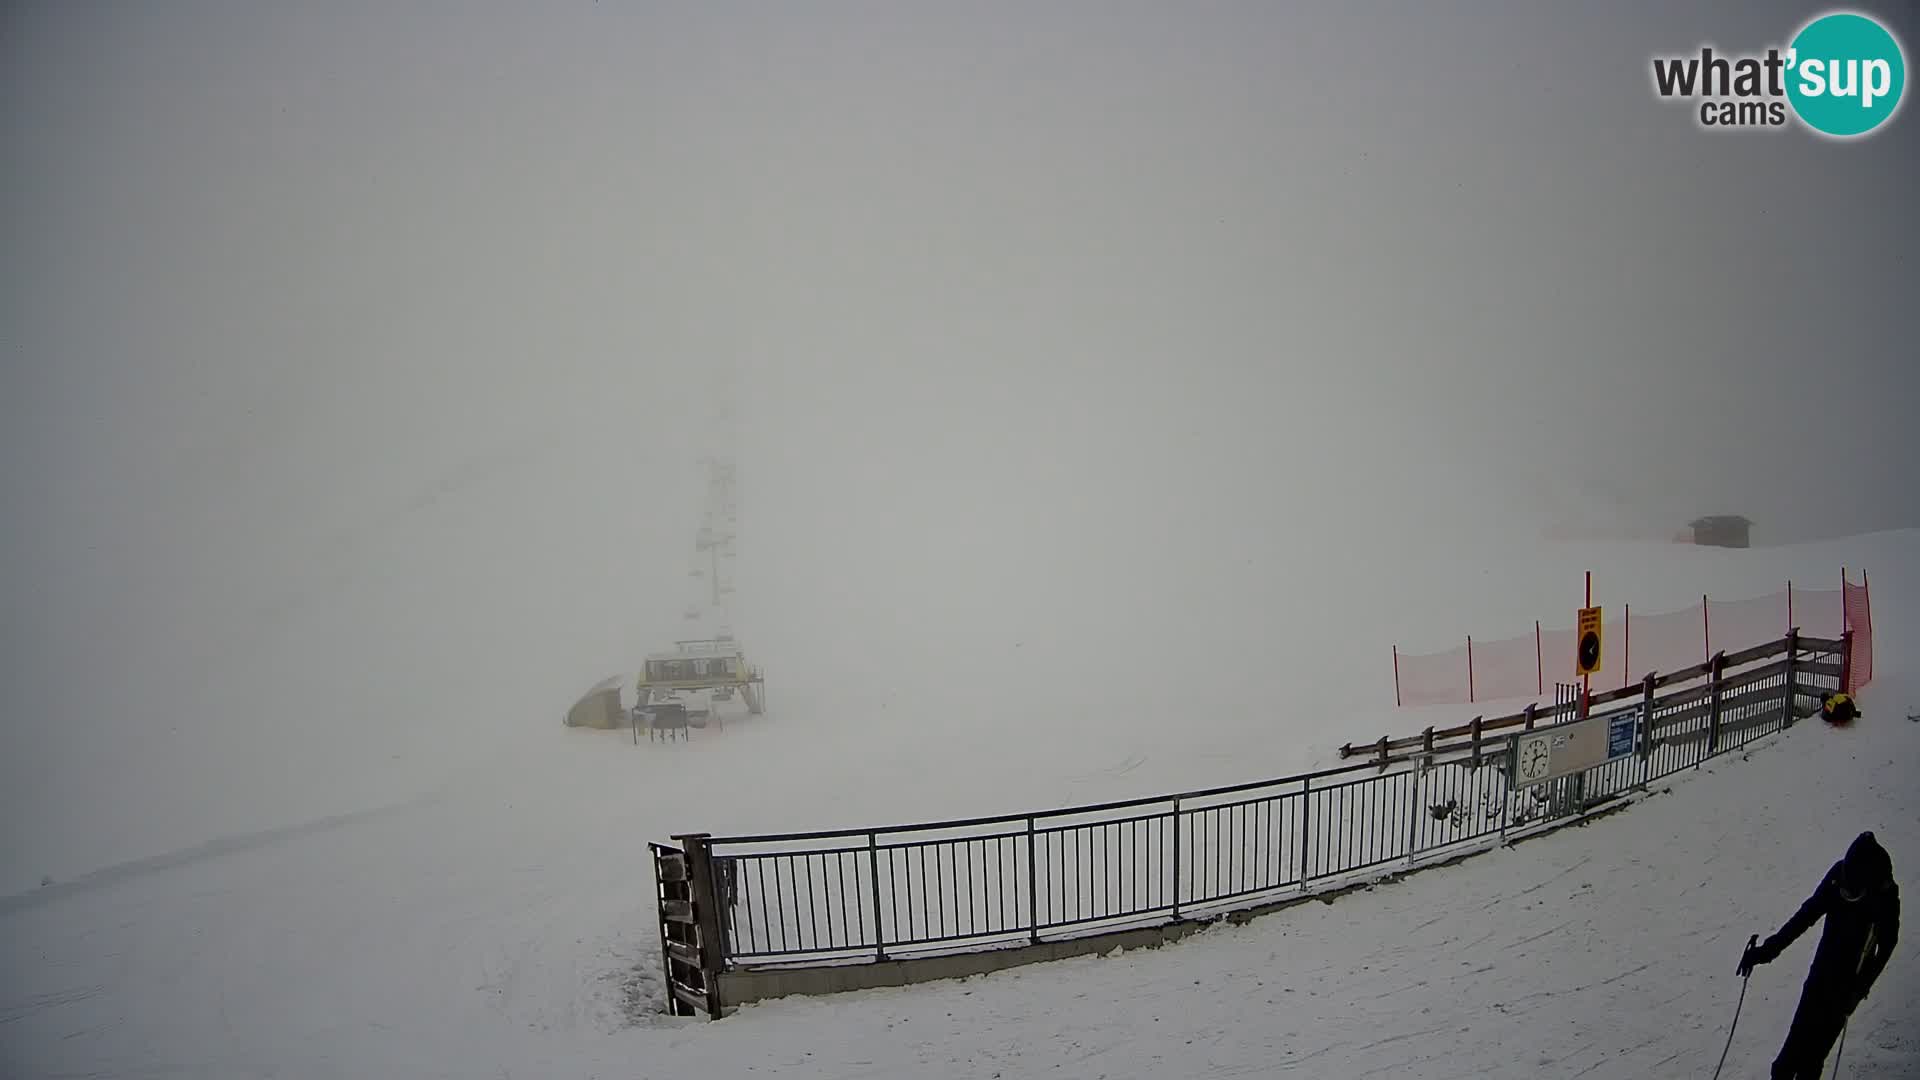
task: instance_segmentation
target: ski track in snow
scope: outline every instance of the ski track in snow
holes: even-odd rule
[[[765,718],[668,751],[631,745],[626,734],[535,730],[498,760],[415,802],[217,842],[0,902],[0,1075],[131,1077],[1165,1077],[1689,1077],[1710,1075],[1741,987],[1732,969],[1747,935],[1777,929],[1859,828],[1876,830],[1913,896],[1920,859],[1920,724],[1902,722],[1916,696],[1895,642],[1918,602],[1876,591],[1880,679],[1864,696],[1868,717],[1848,732],[1810,723],[1697,769],[1619,815],[1319,904],[1306,904],[1155,950],[1056,962],[955,982],[755,1005],[718,1024],[663,1018],[646,842],[692,826],[828,825],[827,814],[886,817],[887,792],[852,788],[862,774],[795,770],[794,761],[830,762],[848,734]],[[1847,1036],[1845,1076],[1920,1076],[1920,1044],[1910,1030],[1920,970],[1906,941]],[[1793,1010],[1817,930],[1753,976],[1726,1076],[1763,1076]],[[1168,744],[1116,741],[1090,773],[1085,759],[1052,765],[1080,797],[1153,774]],[[699,803],[706,781],[722,772],[792,820]],[[1010,783],[1045,781],[1044,761]],[[895,798],[928,777],[901,773]],[[946,739],[934,758],[968,744]]]

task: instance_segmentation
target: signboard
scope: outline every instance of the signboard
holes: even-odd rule
[[[1524,788],[1586,771],[1633,753],[1639,709],[1635,708],[1599,715],[1519,735],[1515,739],[1512,785],[1515,789]]]
[[[1576,675],[1590,675],[1601,671],[1602,651],[1602,608],[1590,607],[1579,610],[1576,637]]]
[[[1607,738],[1608,742],[1607,757],[1609,762],[1629,755],[1633,752],[1639,711],[1636,709],[1610,714],[1605,718],[1609,721]]]

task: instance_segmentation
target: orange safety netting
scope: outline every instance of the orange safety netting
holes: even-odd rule
[[[1871,678],[1871,617],[1865,584],[1844,583],[1842,589],[1816,590],[1791,585],[1777,592],[1752,599],[1722,601],[1703,596],[1699,603],[1682,610],[1644,614],[1625,606],[1604,612],[1602,664],[1592,681],[1595,688],[1629,685],[1651,672],[1671,671],[1707,662],[1718,651],[1735,651],[1781,638],[1795,625],[1807,636],[1838,639],[1847,628],[1855,630],[1850,680],[1859,687]],[[1470,637],[1446,652],[1422,654],[1394,653],[1397,704],[1407,707],[1442,704],[1466,704],[1543,696],[1556,683],[1576,680],[1575,631],[1570,628],[1542,629],[1536,622],[1534,633],[1489,641]]]
[[[1844,661],[1843,689],[1850,695],[1869,684],[1873,676],[1873,641],[1870,596],[1865,573],[1861,584],[1857,586],[1845,580],[1843,571],[1843,603],[1847,628],[1853,631],[1851,647]]]

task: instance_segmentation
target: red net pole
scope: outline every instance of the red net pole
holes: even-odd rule
[[[1863,575],[1862,591],[1864,613],[1866,622],[1867,658],[1867,677],[1870,682],[1873,674],[1873,659],[1874,651],[1872,617],[1871,607],[1870,584],[1866,570],[1863,567]]]
[[[1469,700],[1471,704],[1475,701],[1474,673],[1472,641],[1471,635],[1467,635],[1467,655],[1469,682]]]
[[[1793,616],[1793,600],[1792,583],[1789,578],[1787,585],[1787,630],[1791,631],[1794,625]]]
[[[1630,667],[1630,633],[1631,627],[1630,604],[1625,604],[1623,608],[1623,649],[1622,672],[1622,687],[1626,686],[1628,682],[1628,671]]]
[[[1536,693],[1540,694],[1544,692],[1542,647],[1540,622],[1536,619],[1536,676],[1537,686]]]
[[[1581,712],[1583,717],[1590,706],[1590,675],[1583,675],[1582,680],[1582,693]],[[1591,570],[1585,572],[1585,607],[1592,608]]]
[[[1846,569],[1843,564],[1842,571],[1842,587],[1840,591],[1842,610],[1842,670],[1840,682],[1840,691],[1848,693],[1853,691],[1852,673],[1853,663],[1852,630],[1846,598],[1848,579]]]
[[[1396,707],[1402,707],[1402,701],[1400,681],[1400,675],[1397,651],[1397,643],[1393,647],[1393,661],[1394,681],[1396,697]]]

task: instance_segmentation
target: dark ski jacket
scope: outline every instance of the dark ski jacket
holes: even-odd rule
[[[1897,942],[1899,926],[1899,893],[1893,878],[1890,857],[1869,831],[1856,838],[1845,857],[1829,870],[1815,891],[1781,929],[1758,948],[1759,956],[1769,962],[1824,916],[1825,927],[1806,981],[1807,988],[1835,996],[1852,1004],[1865,997],[1887,962]]]

